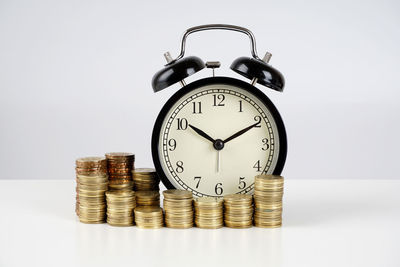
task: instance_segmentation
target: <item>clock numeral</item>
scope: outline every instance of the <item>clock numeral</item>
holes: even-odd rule
[[[269,149],[270,145],[269,144],[269,140],[267,138],[263,138],[262,141],[263,145],[262,150],[264,150],[264,151]]]
[[[183,162],[181,161],[177,161],[176,164],[177,168],[176,166],[176,172],[178,173],[182,173],[184,170],[183,166]]]
[[[243,112],[242,105],[242,100],[239,100],[239,112]]]
[[[188,126],[188,122],[186,118],[177,118],[177,130],[186,130]]]
[[[259,160],[254,164],[253,168],[254,168],[258,171],[256,172],[261,172],[261,167],[260,160]]]
[[[214,102],[213,106],[225,106],[225,104],[223,103],[225,99],[225,95],[221,94],[216,95],[215,93],[213,96]]]
[[[215,192],[217,195],[221,195],[223,192],[222,183],[217,183],[215,186]]]
[[[169,151],[174,151],[176,148],[176,141],[175,139],[171,139],[168,141]]]
[[[261,128],[261,116],[258,115],[254,117],[254,119],[258,124],[254,127],[257,128]]]
[[[199,184],[201,180],[201,177],[197,176],[195,177],[194,178],[195,182],[197,179],[196,190],[199,186]]]
[[[245,177],[239,177],[239,183],[238,188],[240,189],[244,189],[246,186],[246,182],[244,181]]]
[[[192,102],[193,106],[193,114],[202,114],[202,103],[200,102]]]

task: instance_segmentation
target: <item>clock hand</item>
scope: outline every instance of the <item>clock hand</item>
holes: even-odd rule
[[[220,170],[220,150],[217,150],[217,174]]]
[[[198,128],[193,126],[194,125],[189,124],[189,128],[190,126],[196,133],[205,138],[213,143],[215,143],[215,140],[203,131],[199,129]]]
[[[258,122],[245,128],[237,132],[223,141],[225,143],[226,143],[243,134],[248,131],[254,127],[255,127],[261,122]]]

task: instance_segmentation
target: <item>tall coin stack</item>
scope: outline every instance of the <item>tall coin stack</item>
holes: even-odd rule
[[[201,197],[194,200],[195,214],[195,220],[196,226],[200,228],[215,229],[223,227],[223,200],[220,198],[205,197]]]
[[[165,222],[167,227],[174,228],[189,228],[193,227],[193,196],[190,191],[175,189],[163,191],[164,198]]]
[[[78,215],[81,222],[86,223],[101,223],[105,222],[106,205],[105,198],[105,192],[108,187],[108,180],[106,172],[106,161],[104,157],[87,157],[83,158],[76,159],[76,176],[77,186],[76,190],[77,194],[76,199],[77,200],[76,207],[76,212]]]
[[[136,206],[135,195],[135,191],[121,190],[117,190],[119,191],[114,190],[114,191],[106,191],[107,207],[107,223],[113,226],[132,226],[134,221],[134,216],[133,211]]]
[[[224,209],[225,207],[224,215],[225,219],[224,219],[226,227],[235,228],[248,228],[252,226],[253,207],[252,204],[252,196],[243,194],[230,194],[225,196],[224,197]]]
[[[136,191],[136,203],[137,207],[142,206],[153,206],[160,207],[160,195],[159,191]]]
[[[132,171],[134,168],[134,162],[135,158],[134,154],[130,153],[118,152],[108,153],[105,155],[107,160],[107,168],[109,179],[109,189],[112,190],[128,190],[128,191],[133,189]]]
[[[160,207],[150,206],[142,206],[140,207],[136,207],[134,211],[135,217],[135,222],[137,226],[137,227],[141,228],[152,229],[159,228],[163,227],[163,212],[161,208]]]
[[[135,187],[135,191],[155,191],[159,190],[159,186],[160,180],[156,173],[155,169],[149,168],[137,168],[132,171],[132,174]]]
[[[255,177],[255,190],[254,194],[255,208],[254,220],[255,226],[260,227],[280,227],[282,224],[282,202],[284,183],[284,179],[282,176],[274,175],[259,175]]]

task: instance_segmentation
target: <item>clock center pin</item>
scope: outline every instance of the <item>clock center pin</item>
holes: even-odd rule
[[[220,139],[216,139],[213,145],[213,147],[217,150],[222,150],[224,147],[224,142]]]

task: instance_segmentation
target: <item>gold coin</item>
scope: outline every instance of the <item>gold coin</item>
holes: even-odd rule
[[[135,210],[135,215],[136,213],[141,214],[150,214],[157,213],[157,214],[163,211],[162,210],[160,207],[137,207]]]
[[[140,191],[136,192],[136,201],[138,206],[159,206],[160,204],[160,195],[158,191]]]
[[[109,187],[118,188],[125,188],[130,186],[133,187],[134,185],[133,181],[126,181],[125,183],[115,184],[113,184],[110,180],[109,185]]]
[[[84,157],[76,159],[76,166],[86,168],[94,166],[95,167],[103,165],[106,165],[106,161],[105,157]]]
[[[283,182],[284,178],[283,177],[279,175],[266,174],[263,174],[255,176],[255,180],[259,180],[267,182]]]
[[[106,194],[107,197],[114,198],[120,198],[131,197],[135,197],[135,192],[133,191],[107,191]]]
[[[110,180],[118,180],[125,179],[133,181],[132,180],[132,176],[129,174],[121,174],[109,173],[108,177],[109,177]]]
[[[231,203],[237,202],[238,203],[245,203],[250,202],[252,201],[252,197],[251,195],[239,194],[228,194],[230,195],[225,195],[223,198],[224,202]]]
[[[223,203],[223,199],[219,198],[207,197],[201,197],[199,198],[195,198],[194,201],[195,205],[198,206],[208,206],[208,207],[212,206],[221,205],[221,207]]]
[[[95,176],[102,176],[106,175],[106,169],[84,169],[76,168],[76,174],[78,175]]]
[[[186,190],[174,189],[168,189],[170,190],[163,191],[164,198],[167,199],[192,199],[193,197],[193,196],[192,192]]]
[[[136,168],[136,169],[131,171],[135,174],[151,174],[156,173],[156,170],[153,168]]]
[[[158,198],[160,197],[160,193],[157,191],[143,191],[139,192],[136,192],[136,197],[143,198]]]
[[[164,222],[163,219],[163,213],[161,208],[157,207],[136,207],[134,213],[135,211],[135,220],[137,227],[142,228],[148,229],[151,228],[159,228],[163,227]]]
[[[124,159],[114,160],[108,159],[107,162],[107,167],[110,168],[128,168],[133,169],[134,165],[134,161],[130,159]]]
[[[99,190],[107,190],[108,186],[108,182],[104,182],[106,183],[90,184],[78,184],[78,189],[89,190],[89,191],[94,190],[94,191]]]
[[[133,158],[136,156],[132,153],[124,152],[109,152],[111,153],[106,153],[105,156],[107,159],[111,159],[128,158]]]
[[[132,180],[128,179],[112,180],[111,178],[109,181],[109,186],[128,186],[128,185],[133,187],[133,185]]]

